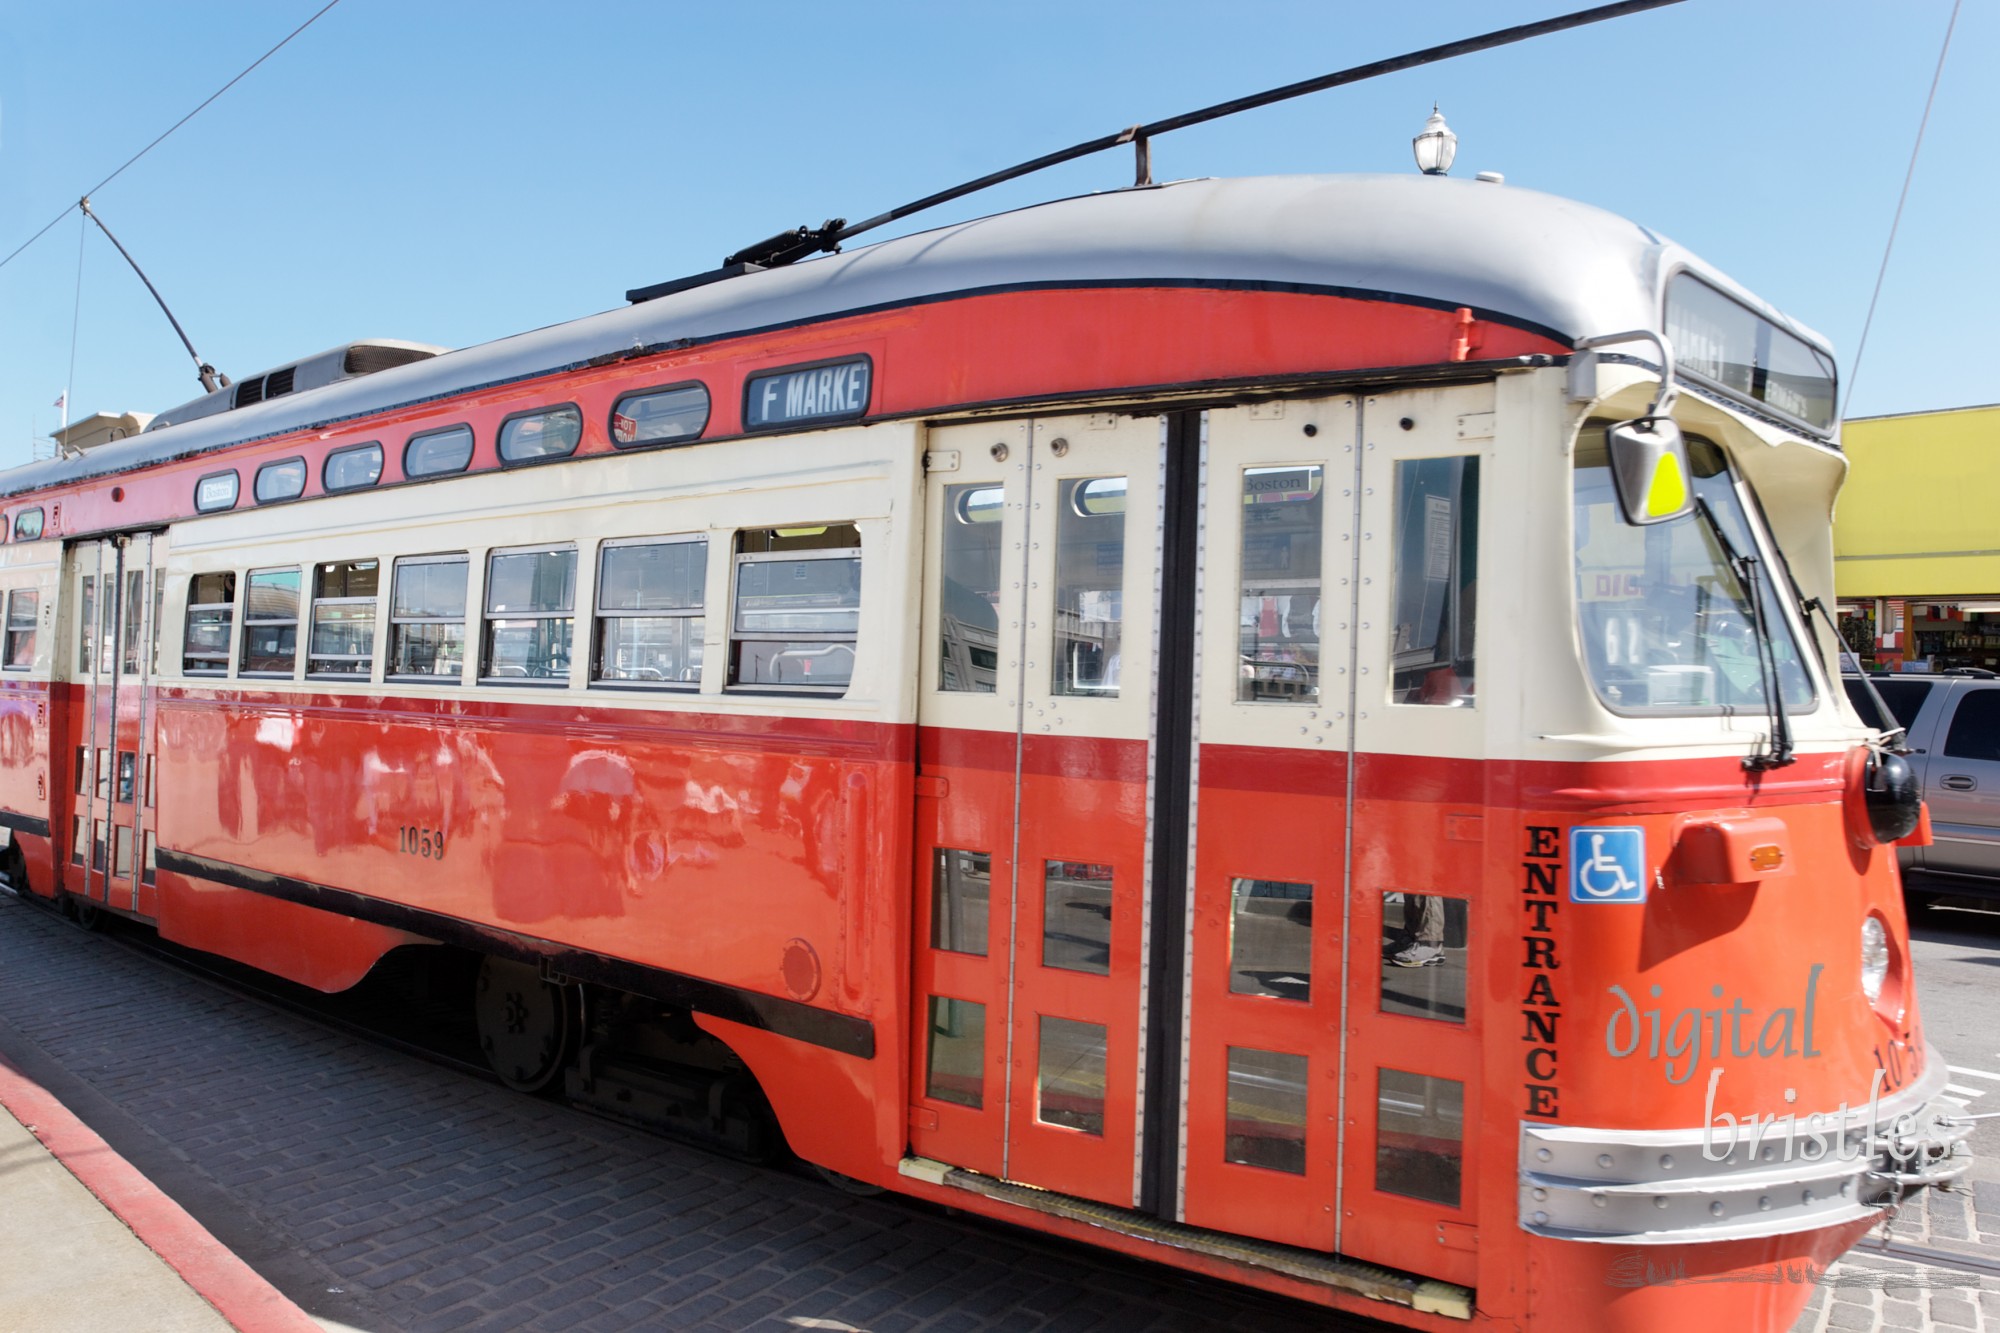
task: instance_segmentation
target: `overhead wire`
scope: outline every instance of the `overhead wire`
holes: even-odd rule
[[[1907,169],[1855,355],[1848,377],[1842,417],[1851,406],[1867,342],[1916,167],[1923,140],[1942,75],[1962,1],[1955,0]]]
[[[340,0],[329,1],[286,36],[102,180],[81,193],[80,198],[87,197],[109,184],[273,55],[338,4]],[[4,267],[60,222],[77,204],[70,204],[0,262],[0,267]]]
[[[74,402],[73,389],[77,345],[80,325],[81,292],[87,232],[86,218],[79,215],[79,241],[72,326],[72,336],[68,368],[62,397],[63,409],[62,429],[67,429],[69,406]],[[59,454],[68,448],[67,441],[61,441],[58,450]]]

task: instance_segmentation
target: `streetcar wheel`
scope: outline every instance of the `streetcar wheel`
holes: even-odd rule
[[[813,1169],[824,1181],[842,1192],[859,1197],[872,1197],[886,1193],[882,1187],[865,1182],[814,1163]]]
[[[559,1079],[572,1054],[581,1013],[577,986],[556,986],[543,979],[533,966],[489,956],[483,960],[475,985],[475,1013],[481,1049],[490,1067],[505,1085],[524,1092],[540,1092]]]
[[[105,921],[105,915],[93,901],[74,895],[67,895],[64,900],[68,913],[79,927],[86,931],[95,932],[103,928]]]

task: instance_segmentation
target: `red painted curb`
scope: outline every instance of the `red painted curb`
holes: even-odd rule
[[[0,1057],[0,1104],[28,1129],[61,1164],[240,1333],[320,1333],[317,1324],[216,1239],[48,1093]]]

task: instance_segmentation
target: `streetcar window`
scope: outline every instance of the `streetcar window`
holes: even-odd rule
[[[96,576],[86,575],[80,579],[78,672],[80,676],[94,674],[94,657],[96,609]]]
[[[1045,862],[1042,964],[1047,967],[1099,975],[1109,975],[1114,871],[1108,864],[1053,860]]]
[[[991,867],[991,854],[938,847],[934,854],[931,903],[931,948],[983,957],[988,951]]]
[[[88,820],[84,815],[73,816],[73,837],[71,863],[80,866],[84,864],[88,842]]]
[[[1474,703],[1476,594],[1479,512],[1479,458],[1473,457],[1398,460],[1396,467],[1394,558],[1392,593],[1392,704],[1470,706]]]
[[[1455,1080],[1384,1068],[1378,1071],[1378,1109],[1375,1188],[1379,1190],[1456,1207],[1460,1203],[1463,1150],[1464,1084]]]
[[[1061,1126],[1100,1136],[1104,1134],[1107,1032],[1106,1026],[1042,1015],[1039,1025],[1039,1050],[1037,1092],[1037,1119],[1042,1123]]]
[[[1097,478],[1062,482],[1063,502],[1058,506],[1052,692],[1057,696],[1116,697],[1120,688],[1126,478]]]
[[[978,1002],[934,996],[929,999],[929,1037],[925,1094],[930,1098],[979,1109],[983,1104],[985,1006]]]
[[[183,673],[193,675],[221,675],[227,672],[237,578],[233,570],[197,575],[190,579],[183,649]]]
[[[468,556],[459,554],[398,559],[394,568],[387,675],[394,678],[459,681],[464,662]]]
[[[1317,699],[1320,646],[1323,503],[1323,467],[1316,465],[1247,468],[1244,472],[1240,580],[1238,700],[1309,702]]]
[[[307,477],[307,465],[302,457],[265,465],[257,471],[252,487],[257,503],[264,504],[297,498],[303,492]]]
[[[22,510],[16,515],[13,527],[13,540],[18,541],[32,541],[40,538],[43,528],[43,510],[38,507]]]
[[[145,591],[147,574],[145,570],[139,569],[126,572],[121,635],[122,672],[135,676],[140,674],[143,660],[144,619],[147,602]]]
[[[566,406],[510,416],[501,423],[498,439],[498,452],[503,463],[514,463],[569,456],[576,450],[582,435],[582,414],[575,405]]]
[[[710,414],[710,399],[706,387],[699,382],[625,395],[613,406],[610,424],[610,438],[614,447],[620,449],[696,440],[705,428]]]
[[[1757,637],[1755,609],[1716,532],[1718,527],[1738,553],[1754,556],[1760,549],[1744,499],[1720,448],[1694,436],[1686,440],[1691,487],[1715,525],[1697,513],[1639,528],[1625,522],[1615,496],[1602,429],[1586,424],[1577,441],[1573,485],[1576,594],[1581,643],[1591,682],[1599,699],[1614,712],[1712,713],[1769,707],[1765,680],[1770,668]],[[1789,712],[1812,707],[1815,691],[1768,562],[1759,559],[1755,570],[1781,699]]]
[[[165,580],[162,572],[156,570],[153,580],[153,590],[151,624],[151,661],[150,674],[157,676],[160,671],[160,653],[165,587]]]
[[[742,531],[738,536],[729,684],[737,686],[774,687],[800,692],[843,693],[852,680],[859,621],[861,558],[859,531],[850,523],[817,527]]]
[[[6,604],[4,662],[6,669],[20,670],[34,666],[36,630],[39,598],[38,590],[17,589],[9,592]]]
[[[707,542],[701,537],[608,541],[600,550],[592,681],[689,689],[700,684],[703,655]]]
[[[296,669],[301,573],[298,567],[280,569],[252,570],[248,575],[240,665],[241,675],[291,677]]]
[[[411,479],[462,472],[469,464],[473,450],[473,434],[470,426],[460,425],[443,430],[412,436],[405,446],[403,465],[405,477]]]
[[[154,831],[148,830],[142,833],[143,858],[142,883],[151,884],[156,882],[157,859],[157,846]]]
[[[1227,1103],[1224,1160],[1304,1176],[1306,1168],[1307,1087],[1308,1060],[1305,1056],[1230,1046],[1227,1061]]]
[[[315,569],[307,670],[310,676],[368,676],[372,671],[379,587],[379,562],[371,559],[320,564]]]
[[[999,657],[999,628],[997,608],[1001,585],[1003,488],[995,484],[946,486],[941,548],[940,671],[938,688],[942,691],[992,693],[996,691]]]
[[[1262,879],[1238,878],[1233,881],[1230,932],[1230,989],[1232,993],[1309,1002],[1313,959],[1313,885]]]
[[[202,477],[197,482],[194,499],[196,511],[200,513],[217,512],[233,508],[238,498],[240,481],[237,473],[232,470]]]
[[[383,447],[378,441],[334,450],[327,457],[323,465],[322,478],[323,489],[330,493],[373,486],[381,477],[384,461]]]
[[[525,680],[549,683],[567,682],[573,641],[576,549],[569,547],[494,552],[487,567],[485,619],[480,674],[482,681],[516,683]]]
[[[1468,900],[1433,894],[1394,892],[1382,895],[1384,947],[1379,978],[1380,1012],[1462,1024],[1466,1021]]]

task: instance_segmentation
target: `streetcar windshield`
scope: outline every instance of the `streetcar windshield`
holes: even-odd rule
[[[1647,527],[1633,527],[1622,518],[1601,433],[1586,428],[1576,453],[1574,507],[1578,609],[1584,658],[1598,697],[1615,712],[1699,713],[1770,708],[1766,684],[1774,664],[1760,653],[1755,610],[1716,530],[1718,526],[1736,552],[1752,556],[1760,552],[1741,495],[1720,449],[1707,441],[1690,438],[1687,449],[1694,494],[1714,516],[1713,526],[1697,512]],[[1767,633],[1771,639],[1779,696],[1788,712],[1811,708],[1815,693],[1769,568],[1761,558],[1755,567]]]

